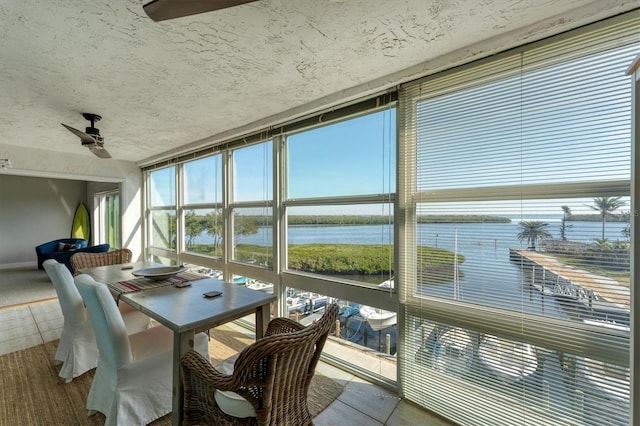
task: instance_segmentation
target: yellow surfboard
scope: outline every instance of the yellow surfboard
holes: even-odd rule
[[[71,238],[81,238],[89,241],[91,233],[91,226],[90,222],[89,213],[86,207],[83,203],[80,203],[76,210],[73,221],[72,225],[71,234]]]

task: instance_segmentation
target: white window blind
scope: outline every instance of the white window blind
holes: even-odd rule
[[[400,90],[399,124],[400,128],[398,202],[400,266],[396,279],[407,325],[400,343],[402,392],[406,398],[462,424],[629,424],[629,389],[630,233],[631,137],[630,82],[623,72],[640,49],[640,16],[635,12],[407,85]]]

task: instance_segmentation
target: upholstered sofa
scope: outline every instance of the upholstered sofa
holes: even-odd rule
[[[54,240],[40,245],[35,248],[37,256],[37,268],[43,270],[43,262],[48,259],[53,255],[62,251],[67,251],[70,249],[76,250],[82,248],[88,247],[88,241],[83,239],[71,238],[65,238]]]
[[[73,254],[81,252],[97,253],[104,252],[108,252],[110,248],[110,244],[104,244],[87,247],[88,242],[83,239],[69,239],[60,239],[49,242],[36,247],[36,251],[38,260],[38,268],[43,269],[42,263],[48,259],[53,259],[64,264],[72,273],[74,272],[70,263],[70,259]]]

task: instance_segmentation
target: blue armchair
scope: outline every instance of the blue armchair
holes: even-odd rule
[[[71,255],[84,252],[89,253],[95,253],[108,252],[110,248],[110,244],[104,244],[87,247],[87,241],[82,239],[61,239],[44,244],[35,248],[38,255],[38,264],[40,269],[42,269],[42,261],[49,259],[53,259],[64,264],[73,275],[74,272],[70,262]],[[74,240],[80,242],[81,247],[72,249],[62,250],[58,250],[60,243],[67,244],[72,244]],[[54,251],[49,252],[41,255],[41,251],[38,250],[44,246],[48,248],[55,247]]]
[[[38,269],[43,269],[43,262],[57,253],[63,253],[60,249],[61,245],[71,244],[74,250],[84,248],[88,246],[88,241],[84,239],[70,238],[65,238],[54,240],[40,245],[35,248],[37,256]],[[71,252],[72,255],[75,252]]]

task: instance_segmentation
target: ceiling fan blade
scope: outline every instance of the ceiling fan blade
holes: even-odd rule
[[[98,157],[104,159],[112,158],[112,157],[100,144],[97,144],[89,146],[90,151]]]
[[[83,144],[90,144],[95,143],[95,139],[90,135],[86,133],[69,126],[63,123],[61,123],[65,128],[80,138]]]
[[[259,0],[154,0],[142,6],[144,10],[149,17],[156,22],[218,10],[256,1]]]
[[[108,158],[112,158],[110,154],[103,148],[102,138],[98,136],[99,139],[93,136],[69,126],[63,123],[61,123],[64,127],[77,136],[81,139],[82,146],[88,147],[92,153],[99,157],[104,159]]]

